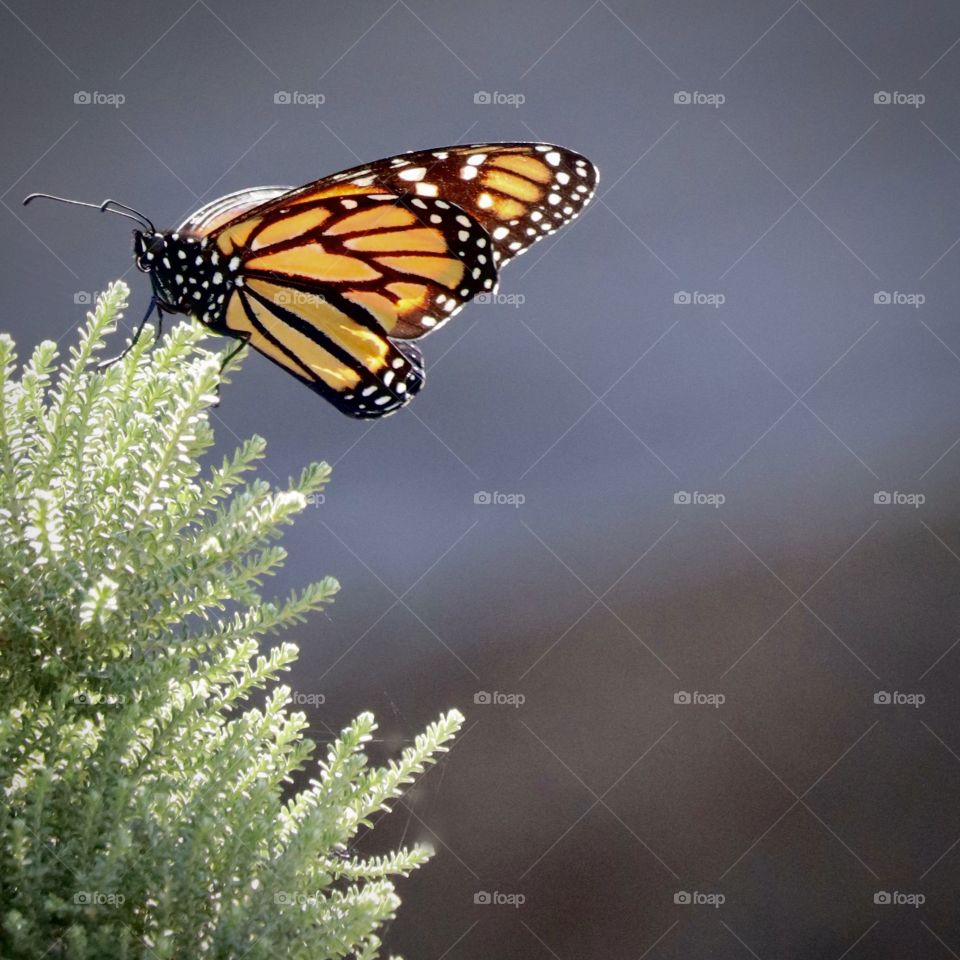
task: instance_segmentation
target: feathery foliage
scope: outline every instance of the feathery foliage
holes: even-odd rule
[[[95,360],[125,305],[127,287],[117,282],[100,298],[68,360],[58,364],[56,345],[43,342],[17,375],[13,342],[0,335],[0,862],[0,956],[14,960],[44,956],[75,960],[196,958],[374,958],[380,948],[377,932],[399,906],[391,878],[409,873],[431,855],[419,846],[368,859],[355,855],[351,842],[444,748],[463,720],[456,711],[441,717],[385,768],[370,768],[364,748],[376,726],[364,713],[315,761],[303,713],[289,711],[290,690],[273,682],[298,654],[288,642],[261,653],[260,640],[328,603],[339,587],[328,577],[276,603],[259,598],[260,582],[282,564],[285,552],[272,540],[327,482],[329,467],[313,463],[283,491],[246,476],[264,452],[264,441],[252,437],[213,470],[199,463],[214,441],[208,413],[218,387],[220,357],[200,347],[202,327],[182,322],[146,357],[152,338],[146,333],[123,360],[98,373]],[[312,762],[317,768],[307,788],[290,796],[289,778]],[[263,707],[243,706],[250,694],[266,686]]]

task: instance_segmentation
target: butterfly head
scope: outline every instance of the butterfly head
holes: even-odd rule
[[[134,230],[134,252],[137,269],[147,273],[151,273],[162,256],[165,248],[165,239],[159,232],[147,232]]]

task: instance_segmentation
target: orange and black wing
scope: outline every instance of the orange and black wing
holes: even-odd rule
[[[418,337],[439,326],[465,302],[497,283],[488,234],[476,220],[454,205],[439,199],[392,195],[380,192],[288,199],[255,207],[205,234],[235,285],[223,309],[222,332],[240,337],[332,401],[342,411],[358,417],[380,417],[408,403],[423,383],[422,359],[415,346],[393,342]]]
[[[491,234],[495,262],[498,267],[577,217],[593,197],[600,177],[595,165],[579,153],[554,144],[517,142],[461,145],[404,153],[328,176],[296,190],[273,202],[275,206],[343,193],[382,191],[400,194],[408,193],[423,199],[438,198],[459,206]]]
[[[238,192],[210,203],[186,220],[178,232],[207,239],[237,283],[224,307],[221,331],[244,339],[351,415],[370,418],[392,412],[410,400],[423,383],[423,361],[416,347],[403,341],[419,338],[440,326],[478,293],[496,290],[498,270],[505,262],[578,216],[594,194],[599,174],[590,160],[565,148],[540,142],[462,145],[408,153],[338,173],[299,188],[263,187]]]

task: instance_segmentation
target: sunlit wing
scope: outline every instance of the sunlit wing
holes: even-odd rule
[[[305,203],[331,196],[384,191],[399,194],[408,193],[423,199],[439,198],[458,205],[490,233],[495,263],[498,267],[577,217],[594,195],[600,174],[592,162],[580,154],[560,146],[543,143],[488,143],[454,146],[405,153],[331,175],[297,189],[270,203],[274,206]]]
[[[479,292],[495,291],[499,266],[578,216],[595,193],[598,176],[595,166],[579,154],[552,144],[506,143],[462,145],[408,153],[335,174],[296,189],[272,185],[239,191],[204,205],[177,229],[186,236],[201,237],[234,285],[223,308],[222,331],[242,338],[353,416],[380,416],[406,404],[423,384],[422,357],[408,341],[439,327]]]
[[[438,327],[478,293],[494,289],[498,276],[491,257],[489,234],[463,210],[443,200],[380,193],[344,195],[280,203],[254,209],[249,216],[235,219],[209,236],[230,270],[246,279],[258,278],[318,293],[340,309],[364,313],[364,323],[381,333],[399,339],[417,338]]]
[[[212,201],[193,213],[177,227],[176,232],[204,237],[230,221],[284,194],[291,192],[295,188],[287,186],[264,186],[240,190]]]
[[[247,339],[253,346],[332,399],[338,407],[357,416],[381,416],[407,403],[422,385],[423,373],[419,353],[399,349],[391,340],[416,338],[436,328],[477,293],[493,289],[496,281],[488,233],[461,209],[443,200],[385,194],[339,193],[329,197],[256,206],[206,234],[236,286],[223,312],[224,332]]]
[[[424,383],[422,360],[416,348],[403,350],[369,326],[366,314],[346,301],[334,306],[321,294],[258,278],[251,278],[232,294],[225,311],[223,332],[239,337],[319,393],[344,413],[361,418],[379,417],[393,412],[409,402]]]

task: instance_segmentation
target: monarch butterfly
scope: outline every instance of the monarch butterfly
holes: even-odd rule
[[[367,419],[391,414],[411,400],[424,383],[423,359],[414,341],[442,325],[475,295],[495,293],[499,271],[507,261],[578,216],[594,194],[599,173],[589,160],[568,149],[544,143],[469,144],[407,153],[334,174],[298,188],[271,186],[241,190],[206,204],[172,231],[160,231],[135,209],[108,199],[98,208],[135,220],[134,253],[137,267],[150,276],[154,296],[136,338],[153,312],[191,315],[215,331],[251,345],[349,415]]]

